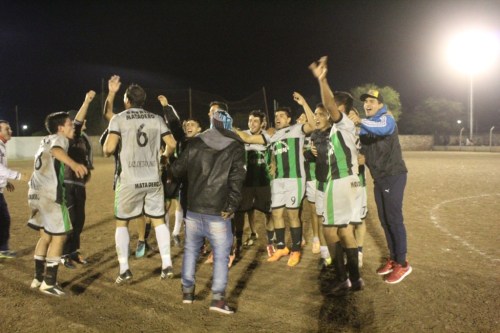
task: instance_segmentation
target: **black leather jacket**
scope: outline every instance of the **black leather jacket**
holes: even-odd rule
[[[245,164],[245,150],[243,141],[233,132],[223,129],[213,129],[206,131],[189,141],[184,150],[176,161],[172,164],[171,170],[175,178],[188,178],[188,191],[187,210],[197,213],[218,216],[223,212],[235,212],[239,205],[242,197],[241,190],[246,175]]]

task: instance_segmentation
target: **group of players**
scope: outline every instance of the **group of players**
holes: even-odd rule
[[[335,295],[363,289],[364,283],[360,275],[364,229],[363,220],[366,214],[366,191],[364,175],[365,158],[360,152],[359,133],[366,135],[367,146],[397,136],[393,125],[392,132],[377,139],[377,132],[370,133],[369,127],[382,128],[389,117],[379,91],[371,91],[361,96],[371,125],[360,118],[353,106],[353,97],[347,92],[332,92],[326,78],[328,60],[324,57],[309,66],[320,87],[322,101],[313,111],[301,95],[295,91],[292,98],[305,110],[293,125],[291,109],[284,107],[275,110],[275,127],[266,129],[268,124],[265,114],[260,111],[250,111],[247,131],[233,129],[245,143],[247,169],[239,208],[234,214],[232,226],[235,239],[229,265],[242,256],[244,221],[247,214],[251,232],[246,246],[256,242],[255,209],[265,214],[267,261],[273,263],[287,256],[290,268],[299,264],[304,243],[301,209],[306,197],[310,206],[313,235],[312,252],[320,255],[320,269],[333,265],[337,277],[330,291]],[[130,85],[124,95],[125,111],[114,115],[112,103],[121,85],[119,76],[112,76],[108,83],[109,91],[103,115],[111,122],[101,141],[105,157],[114,155],[116,161],[114,214],[116,218],[115,240],[119,266],[118,285],[131,280],[133,276],[128,264],[130,240],[128,223],[145,215],[154,228],[162,265],[160,278],[173,278],[168,217],[169,205],[175,201],[174,243],[179,244],[183,212],[186,202],[185,180],[176,180],[169,174],[168,165],[202,129],[199,121],[190,118],[183,123],[165,96],[157,97],[163,108],[163,118],[142,109],[147,94],[139,85]],[[86,111],[96,93],[90,91],[75,119],[75,127],[68,113],[60,112],[48,115],[45,126],[51,135],[44,138],[36,155],[34,171],[29,183],[29,202],[32,212],[28,225],[41,233],[35,251],[35,276],[30,286],[52,296],[63,296],[64,292],[57,282],[58,265],[62,260],[68,268],[74,261],[86,264],[79,252],[79,236],[84,222],[74,223],[85,207],[84,188],[92,165],[90,147],[81,147],[83,159],[68,156],[68,149],[81,137]],[[401,216],[397,224],[404,228],[396,230],[384,223],[392,218],[384,208],[392,199],[388,197],[380,198],[375,191],[379,217],[386,233],[390,256],[377,273],[386,276],[387,283],[398,283],[412,271],[406,260],[406,234],[402,220],[402,192],[407,179],[398,141],[399,158],[403,164],[398,172],[404,174],[404,183],[400,192],[400,203],[392,204]],[[209,118],[217,111],[229,111],[225,103],[213,101],[210,105]],[[73,229],[77,232],[77,245],[65,250],[66,237]],[[147,236],[140,232],[136,257],[144,254]],[[387,156],[378,156],[368,149],[368,166],[374,176],[370,162]],[[285,212],[288,219],[291,245],[285,241]],[[380,162],[371,164],[380,172]],[[65,196],[72,191],[72,201]],[[386,187],[378,189],[389,193]],[[79,205],[79,211],[71,213]]]

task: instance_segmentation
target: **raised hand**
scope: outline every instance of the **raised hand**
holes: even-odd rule
[[[158,98],[159,101],[163,107],[166,107],[168,104],[168,99],[163,95],[159,95]]]
[[[309,67],[315,77],[319,80],[325,79],[328,70],[327,67],[327,56],[322,56],[316,63],[316,61],[310,64]]]
[[[96,95],[96,92],[92,90],[88,91],[85,97],[85,102],[89,103],[93,100]]]
[[[293,98],[299,105],[303,106],[305,102],[305,100],[301,94],[297,92],[294,92],[293,94]]]
[[[113,75],[108,82],[108,89],[110,93],[115,93],[119,90],[121,85],[120,78],[118,75]]]

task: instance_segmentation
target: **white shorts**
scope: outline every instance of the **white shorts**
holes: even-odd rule
[[[306,184],[306,190],[305,194],[308,201],[315,204],[316,196],[317,181],[315,180],[311,181],[307,181]]]
[[[324,218],[323,225],[328,226],[343,227],[348,225],[352,220],[353,212],[356,208],[355,203],[357,188],[360,187],[360,182],[357,175],[352,175],[346,177],[327,182],[324,196],[323,205],[324,210],[323,214]]]
[[[243,187],[242,192],[242,200],[238,212],[244,212],[249,211],[253,209],[256,209],[266,214],[271,212],[271,190],[270,186],[261,186],[259,187]]]
[[[52,235],[65,235],[71,233],[72,227],[67,206],[64,204],[60,204],[46,197],[42,196],[36,191],[32,191],[30,190],[28,194],[28,204],[32,211],[31,216],[28,222],[28,226],[36,230],[44,229],[45,233]]]
[[[323,187],[321,190],[319,185],[318,188],[316,190],[315,202],[316,212],[317,215],[322,217],[324,212],[323,203],[324,205],[324,194]],[[324,188],[324,184],[323,182],[323,186]]]
[[[272,208],[274,209],[286,207],[287,208],[299,208],[305,193],[305,182],[303,178],[279,178],[271,181],[272,204]]]
[[[355,208],[353,211],[353,215],[351,221],[351,223],[356,224],[360,224],[364,221],[361,221],[366,217],[367,207],[367,198],[366,187],[362,186],[359,186],[356,191]]]
[[[118,180],[115,191],[115,202],[114,206],[115,216],[118,220],[130,220],[138,217],[144,214],[145,215],[152,218],[163,218],[165,214],[163,185],[160,180],[152,182],[145,182],[134,184],[121,184]]]

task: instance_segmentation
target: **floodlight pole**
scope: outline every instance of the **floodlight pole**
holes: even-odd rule
[[[459,146],[462,146],[462,134],[464,130],[464,128],[463,126],[460,130],[459,137]]]
[[[496,126],[492,126],[490,129],[489,142],[490,150],[491,152],[492,142],[492,134],[493,130],[495,127]]]
[[[470,105],[469,103],[470,117],[470,136],[469,138],[472,142],[473,138],[473,95],[473,75],[474,74],[470,73],[470,82],[469,99]]]

